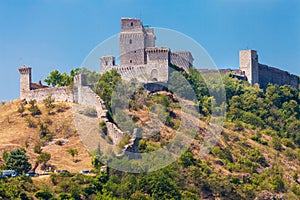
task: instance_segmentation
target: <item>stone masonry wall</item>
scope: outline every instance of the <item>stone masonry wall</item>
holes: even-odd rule
[[[266,89],[269,83],[280,85],[288,84],[297,88],[299,83],[299,78],[295,75],[289,73],[289,72],[281,70],[276,68],[270,67],[266,65],[259,64],[259,83],[261,88]]]
[[[34,99],[39,103],[43,102],[44,99],[51,95],[54,100],[60,102],[73,102],[73,92],[71,88],[69,87],[50,87],[48,88],[44,88],[26,91],[27,92],[23,92],[23,98],[27,100],[31,100]]]
[[[184,55],[182,52],[182,54],[174,52],[172,52],[170,58],[170,62],[175,65],[179,67],[181,67],[185,70],[187,71],[191,66],[192,68],[193,62],[193,61],[191,57],[189,52],[186,52]]]
[[[108,121],[107,116],[107,110],[104,102],[97,94],[93,92],[89,86],[85,86],[77,85],[74,90],[74,96],[76,101],[75,102],[81,105],[89,107],[94,108],[96,109],[98,118],[99,118],[105,122],[107,129],[107,134],[112,140],[114,144],[118,144],[125,135],[125,133],[120,130],[115,124]]]

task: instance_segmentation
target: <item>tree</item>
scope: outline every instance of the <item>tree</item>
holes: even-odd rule
[[[68,149],[67,152],[72,156],[73,160],[73,162],[75,162],[74,157],[78,155],[78,150],[76,149]]]
[[[16,150],[12,150],[8,156],[7,155],[6,164],[6,168],[11,170],[15,170],[17,173],[22,174],[23,174],[29,171],[32,167],[30,163],[28,162],[29,158],[26,154],[25,150],[23,149],[18,149]]]
[[[48,97],[43,100],[43,102],[47,110],[48,114],[50,114],[52,109],[55,108],[55,105],[53,104],[54,100],[50,94]]]
[[[23,113],[25,112],[25,108],[23,104],[19,104],[21,105],[19,106],[17,112],[21,114],[21,117],[23,117]]]
[[[185,166],[183,167],[189,167],[187,166],[193,165],[197,162],[196,161],[193,156],[193,153],[188,149],[185,153],[180,156],[179,160],[181,165]]]
[[[47,162],[51,159],[51,155],[50,153],[42,152],[37,158],[37,162],[38,164],[42,164],[42,168],[45,168]]]
[[[98,84],[96,90],[96,92],[104,101],[110,114],[111,114],[111,109],[110,111],[111,104],[112,94],[116,85],[117,85],[118,81],[122,80],[121,79],[121,75],[115,70],[110,70],[112,71],[105,72],[99,79]]]
[[[31,100],[29,101],[30,107],[27,109],[30,111],[32,116],[39,115],[41,114],[41,112],[37,105],[36,104],[36,100]]]
[[[60,85],[62,80],[62,74],[57,70],[52,71],[50,72],[50,76],[49,76],[44,80],[48,85],[57,86],[55,85]]]
[[[62,73],[57,70],[51,71],[49,76],[44,80],[48,85],[57,86],[68,86],[73,84],[74,77],[79,74],[80,74],[82,70],[80,68],[76,68],[76,69],[71,70],[69,75],[65,72]]]

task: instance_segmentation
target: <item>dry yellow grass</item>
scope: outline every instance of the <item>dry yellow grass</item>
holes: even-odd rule
[[[52,114],[48,115],[43,104],[38,105],[42,112],[42,114],[32,118],[37,125],[40,120],[44,125],[47,118],[51,120],[52,124],[48,125],[50,131],[54,133],[54,140],[65,140],[67,143],[61,146],[56,144],[53,142],[48,143],[42,148],[43,152],[47,152],[51,154],[51,159],[48,163],[55,166],[58,169],[66,169],[72,172],[78,172],[82,169],[92,169],[91,160],[89,154],[77,133],[74,124],[72,109],[72,104],[64,103],[55,103],[57,107],[67,108],[62,112],[57,112],[57,108],[54,108]],[[30,111],[26,110],[23,117],[17,110],[20,105],[20,100],[15,100],[0,107],[0,155],[2,155],[3,151],[9,151],[13,149],[22,148],[26,149],[27,154],[30,158],[30,162],[34,165],[36,158],[39,154],[34,153],[34,147],[40,140],[38,131],[38,127],[30,129],[25,121],[25,117],[30,115]],[[78,162],[74,163],[71,155],[66,151],[71,148],[76,148],[78,151],[78,155],[74,158],[78,160]],[[42,172],[39,167],[36,172]],[[24,106],[28,108],[28,105]]]

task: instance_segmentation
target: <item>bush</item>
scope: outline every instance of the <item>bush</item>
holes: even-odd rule
[[[222,159],[227,160],[230,162],[233,162],[233,159],[231,154],[229,150],[225,148],[226,149],[222,149],[218,146],[214,146],[212,149],[212,154],[217,157]]]
[[[41,145],[39,143],[35,145],[34,148],[34,153],[40,154],[42,152]]]
[[[88,108],[84,109],[84,110],[82,114],[86,116],[96,118],[97,116],[97,112],[95,108]]]
[[[263,127],[264,125],[264,124],[263,120],[254,114],[249,112],[244,112],[241,118],[242,121],[248,124],[250,124],[254,126]]]
[[[279,137],[275,136],[272,138],[271,145],[275,150],[281,151],[282,149],[282,145]]]
[[[56,108],[55,107],[54,103],[53,105],[54,99],[53,100],[51,95],[49,96],[45,99],[44,98],[43,102],[47,110],[48,114],[50,114],[52,109]]]
[[[31,128],[35,128],[36,126],[36,124],[34,120],[31,116],[26,116],[25,119],[25,121],[28,127]]]
[[[30,107],[27,109],[30,111],[32,116],[40,115],[41,113],[41,111],[36,104],[36,100],[31,100],[29,101]]]
[[[130,139],[131,139],[130,135],[125,135],[118,144],[117,146],[120,148],[124,148],[124,146],[128,144]]]
[[[25,112],[25,108],[23,104],[19,104],[21,105],[19,106],[17,112],[21,114],[21,117],[23,117],[23,113]]]
[[[103,121],[102,120],[99,124],[100,131],[104,134],[107,135],[107,127],[105,122]]]
[[[52,198],[52,194],[48,191],[43,190],[39,190],[35,193],[35,197],[39,198],[37,199],[47,200]]]
[[[186,152],[179,157],[179,160],[180,164],[184,166],[185,167],[187,167],[195,164],[196,161],[193,156],[193,153],[190,152],[190,150],[187,150]]]

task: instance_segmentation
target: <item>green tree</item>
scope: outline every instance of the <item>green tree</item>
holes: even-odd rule
[[[188,149],[185,153],[180,156],[179,160],[180,164],[184,166],[185,167],[187,167],[195,164],[196,162],[196,161],[193,156],[193,153],[189,150]]]
[[[25,116],[24,115],[23,113],[25,112],[25,108],[23,104],[19,104],[21,105],[19,106],[17,112],[20,113],[21,117]]]
[[[73,162],[75,162],[74,157],[78,155],[78,150],[76,149],[68,149],[67,152],[72,156],[73,160]]]
[[[32,116],[39,115],[41,114],[41,111],[36,104],[36,100],[34,99],[35,100],[31,100],[29,101],[30,107],[28,109],[31,113]]]
[[[47,200],[52,198],[52,195],[49,191],[45,190],[39,190],[35,193],[35,197],[37,197],[39,199],[43,200]]]
[[[105,72],[99,79],[98,84],[96,89],[96,93],[103,99],[111,115],[111,109],[110,111],[111,104],[112,94],[116,85],[117,85],[118,81],[122,80],[121,79],[121,75],[115,70],[110,70],[112,71]]]
[[[15,170],[17,173],[22,174],[23,174],[29,171],[32,167],[28,160],[29,160],[29,158],[26,154],[25,150],[21,149],[16,149],[18,150],[12,150],[9,154],[6,160],[5,165],[6,163],[6,168],[11,170]]]
[[[47,110],[48,114],[50,114],[52,109],[55,108],[55,105],[53,104],[55,100],[53,99],[51,95],[48,96],[48,97],[43,100],[43,102]]]
[[[46,166],[47,162],[51,159],[51,155],[50,153],[42,152],[37,158],[37,162],[38,164],[42,164],[42,168],[43,170]]]
[[[79,74],[80,74],[82,70],[79,68],[77,68],[70,71],[70,75],[69,75],[65,72],[62,73],[57,70],[51,71],[49,76],[44,80],[48,85],[57,86],[68,86],[73,84],[74,77]]]

